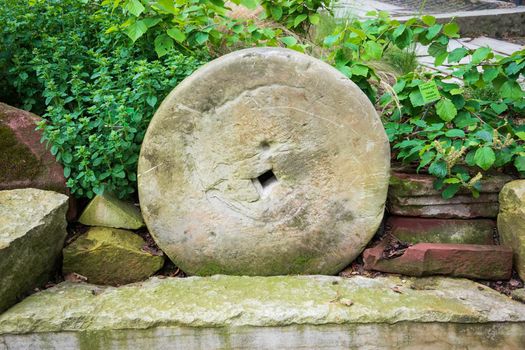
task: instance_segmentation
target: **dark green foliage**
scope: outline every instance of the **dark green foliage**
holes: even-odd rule
[[[9,0],[0,0],[0,18],[4,24],[0,42],[1,51],[0,64],[1,82],[0,99],[33,111],[44,116],[40,126],[51,151],[64,166],[67,184],[75,195],[89,197],[107,190],[124,197],[134,192],[136,187],[136,167],[141,143],[148,124],[160,102],[176,85],[208,59],[206,55],[193,51],[192,55],[183,54],[170,47],[162,58],[157,58],[152,40],[144,40],[133,45],[125,35],[120,33],[105,33],[107,29],[115,23],[123,20],[110,8],[102,6],[98,1],[58,0],[39,1],[32,6],[23,1],[15,3]]]

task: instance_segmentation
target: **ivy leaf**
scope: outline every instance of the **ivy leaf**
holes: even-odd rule
[[[494,164],[495,160],[495,154],[493,150],[489,147],[485,146],[485,147],[478,148],[474,156],[474,160],[476,165],[477,165],[482,169],[486,171],[487,170]]]
[[[478,64],[487,58],[491,52],[491,49],[487,47],[481,47],[477,49],[476,49],[474,53],[472,55],[472,63],[474,64]]]
[[[161,57],[167,54],[174,44],[173,39],[169,37],[169,36],[165,34],[161,34],[156,37],[154,41],[154,45],[156,53],[157,53],[158,57]]]
[[[283,11],[282,12],[282,7],[278,6],[272,6],[270,10],[272,18],[276,21],[278,21],[281,19]]]
[[[435,106],[436,112],[441,119],[447,122],[448,122],[454,119],[454,118],[457,114],[457,110],[455,106],[450,99],[446,98],[445,98],[437,102]]]
[[[125,33],[130,39],[134,42],[147,32],[148,28],[146,24],[142,21],[138,21],[126,28]]]
[[[459,36],[459,27],[457,23],[452,22],[446,24],[443,29],[443,33],[449,37],[454,38],[458,38]]]
[[[446,177],[447,173],[447,166],[445,161],[441,160],[440,161],[436,161],[431,164],[428,170],[430,174],[435,176],[439,178],[443,178]]]
[[[138,17],[142,14],[145,9],[145,8],[139,0],[129,0],[124,8],[136,17]]]
[[[296,27],[305,20],[308,16],[306,14],[302,14],[295,17],[294,22],[294,26],[293,24],[294,29]]]
[[[508,109],[507,105],[504,103],[491,103],[490,106],[494,112],[499,115]]]
[[[166,32],[169,36],[175,40],[180,43],[184,41],[186,39],[186,35],[178,28],[176,27],[172,27],[172,28],[167,30]]]
[[[451,52],[449,53],[448,57],[448,61],[449,63],[453,63],[458,62],[467,55],[469,51],[465,48],[461,47],[455,49]]]

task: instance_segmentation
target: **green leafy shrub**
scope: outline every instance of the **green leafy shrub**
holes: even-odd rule
[[[105,33],[110,26],[124,18],[96,1],[82,2],[75,0],[47,0],[38,2],[31,6],[24,2],[15,3],[3,0],[0,16],[5,24],[0,44],[5,50],[0,62],[0,69],[4,74],[2,84],[5,89],[0,98],[4,100],[17,99],[23,107],[42,114],[43,119],[39,126],[43,131],[43,138],[64,168],[67,184],[75,195],[91,197],[106,190],[124,197],[134,192],[136,185],[136,168],[140,147],[146,128],[160,101],[183,79],[208,60],[207,54],[194,51],[189,55],[170,48],[162,58],[157,58],[153,45],[146,41],[134,45],[121,33]],[[16,90],[16,96],[8,94],[9,90]]]

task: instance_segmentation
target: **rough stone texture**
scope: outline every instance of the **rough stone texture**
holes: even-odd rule
[[[513,299],[523,303],[525,303],[525,288],[521,288],[513,291],[512,291],[511,295]]]
[[[140,281],[150,276],[162,267],[164,262],[164,257],[153,255],[143,248],[147,245],[141,237],[131,231],[101,227],[93,227],[65,248],[63,252],[63,273],[68,274],[74,272],[86,277],[90,283],[99,284],[118,285]]]
[[[473,219],[469,220],[449,219],[417,218],[411,217],[390,216],[387,220],[386,225],[389,232],[399,240],[410,243],[445,243],[468,244],[494,244],[494,232],[496,228],[496,221],[488,219]]]
[[[453,218],[466,219],[482,217],[483,218],[496,218],[498,211],[498,193],[505,184],[513,179],[509,176],[505,175],[500,175],[488,176],[482,180],[481,185],[482,187],[479,198],[474,198],[466,189],[462,189],[454,198],[447,200],[443,199],[439,191],[434,190],[433,185],[435,178],[429,175],[424,175],[393,172],[390,180],[390,184],[388,196],[388,206],[389,212],[396,215],[420,217],[441,218]]]
[[[525,347],[525,306],[482,285],[463,279],[382,277],[374,279],[359,276],[349,279],[321,276],[238,277],[230,276],[215,276],[210,278],[162,279],[153,278],[145,282],[117,288],[67,283],[33,295],[0,316],[0,349],[141,349],[145,348],[194,349],[322,349],[466,349],[519,349]]]
[[[457,244],[429,243],[419,243],[407,248],[403,255],[390,259],[384,259],[383,255],[386,245],[386,240],[375,247],[366,249],[363,255],[365,269],[393,273],[398,273],[413,276],[446,275],[491,280],[509,279],[512,271],[512,249],[503,246],[487,245]]]
[[[343,268],[359,254],[373,235],[382,218],[388,183],[390,158],[388,141],[376,112],[370,102],[357,86],[335,69],[314,58],[283,48],[257,48],[238,51],[220,58],[203,67],[179,85],[163,102],[148,128],[139,158],[138,181],[141,208],[148,227],[158,244],[177,265],[190,274],[208,275],[216,273],[258,275],[305,273],[333,274]]]
[[[61,251],[66,234],[66,226],[67,196],[54,192],[35,189],[18,189],[12,190],[0,191],[0,313],[14,303],[27,292],[47,281],[55,267]]]
[[[0,190],[23,188],[38,188],[62,193],[66,193],[65,179],[63,175],[63,169],[40,141],[42,135],[40,131],[35,131],[36,125],[40,118],[31,113],[0,103]]]
[[[79,219],[79,222],[85,225],[94,226],[102,226],[129,229],[138,229],[144,226],[144,222],[141,215],[140,210],[131,203],[121,200],[109,194],[105,194],[102,196],[97,196],[90,202],[81,215]]]
[[[500,212],[497,221],[498,230],[503,244],[513,248],[514,252],[514,263],[517,271],[521,278],[525,280],[525,180],[518,180],[506,184],[500,193],[499,197],[500,205]]]

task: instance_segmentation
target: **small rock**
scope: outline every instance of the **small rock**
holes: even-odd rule
[[[507,247],[491,245],[449,244],[420,243],[407,248],[402,256],[391,259],[383,259],[383,253],[387,246],[386,241],[382,241],[378,246],[365,250],[363,257],[365,269],[393,273],[398,273],[413,276],[444,275],[491,280],[510,279],[512,266],[512,249]]]
[[[44,285],[51,276],[59,261],[59,257],[66,235],[66,226],[67,196],[58,193],[36,189],[19,189],[15,190],[0,191],[0,313],[12,305],[27,292]]]
[[[93,227],[64,249],[63,273],[67,275],[73,273],[86,277],[88,282],[96,284],[118,285],[140,281],[152,275],[163,266],[164,256],[157,256],[143,250],[144,240],[139,236],[129,231],[103,227]]]
[[[23,188],[36,188],[63,193],[67,193],[62,167],[40,141],[43,133],[35,130],[39,117],[31,113],[0,103],[0,190]]]
[[[453,219],[419,218],[411,217],[390,216],[386,222],[389,232],[399,240],[410,243],[446,243],[469,244],[493,244],[493,235],[496,225],[495,220],[485,219],[473,219],[469,220]]]
[[[117,228],[132,229],[138,229],[144,226],[144,222],[139,209],[132,204],[121,200],[109,194],[105,194],[102,196],[96,196],[87,206],[80,217],[79,222],[85,225],[92,226],[101,226]]]
[[[510,247],[514,250],[514,260],[516,269],[520,277],[525,280],[525,180],[517,180],[506,184],[500,193],[499,197],[500,205],[500,212],[497,221],[497,225],[502,243]]]
[[[525,290],[524,288],[520,288],[520,289],[513,290],[511,294],[512,299],[525,303]]]

